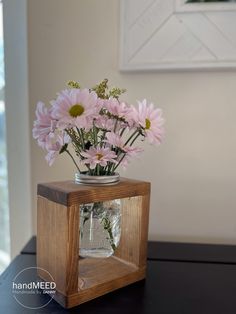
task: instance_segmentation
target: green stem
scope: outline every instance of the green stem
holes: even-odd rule
[[[121,162],[122,162],[126,155],[126,153],[124,153],[124,154],[118,163],[113,169],[113,172],[118,168]],[[138,133],[132,141],[130,145],[131,147],[133,144],[140,135],[140,133]]]
[[[73,135],[72,132],[71,132],[68,130],[66,130],[66,132],[70,137],[72,141],[73,145],[75,145],[76,146],[79,151],[80,149],[80,144],[77,139],[76,136]]]
[[[100,166],[97,164],[96,168],[97,166],[97,174],[99,177],[100,173]]]
[[[122,162],[126,155],[126,153],[124,153],[124,154],[118,163],[113,169],[113,172],[118,168],[121,162]]]
[[[83,130],[78,128],[77,126],[76,129],[80,137],[82,144],[83,151],[85,148],[85,144],[83,134]]]
[[[105,231],[106,230],[108,233],[109,237],[109,241],[111,246],[114,252],[116,250],[116,246],[114,242],[114,238],[113,236],[111,223],[109,219],[110,218],[104,217],[102,220],[103,226]]]
[[[117,126],[118,122],[118,121],[117,118],[114,126],[114,134],[116,131]]]
[[[93,126],[92,133],[94,142],[94,146],[97,147],[98,141],[98,130],[94,123],[93,122]]]
[[[131,147],[133,144],[140,135],[140,133],[138,133],[132,141],[130,145]]]
[[[125,143],[124,145],[125,147],[134,136],[137,132],[138,132],[140,131],[136,130],[134,132],[128,139]]]
[[[127,128],[123,128],[120,134],[120,137],[122,137],[126,129]]]
[[[105,175],[106,173],[107,175],[106,171],[108,166],[107,164],[104,168]]]
[[[112,166],[113,168],[113,163],[109,162],[107,168],[108,166],[107,171],[107,173],[105,174],[110,175],[111,174]]]
[[[102,149],[102,145],[103,146],[106,134],[106,132],[104,129],[102,136],[101,134],[101,139],[100,146]],[[104,146],[105,146],[105,145],[104,144]]]
[[[65,150],[69,156],[70,156],[78,171],[81,173],[81,171],[79,167],[71,153],[70,154],[69,150]]]

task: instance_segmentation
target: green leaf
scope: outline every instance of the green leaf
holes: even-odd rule
[[[67,143],[65,144],[64,144],[59,152],[59,154],[60,154],[64,153],[67,149],[68,145],[68,143]]]

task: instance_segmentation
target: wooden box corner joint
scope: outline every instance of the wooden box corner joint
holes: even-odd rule
[[[150,189],[150,183],[136,180],[122,179],[118,184],[110,186],[89,186],[76,184],[70,181],[47,183],[38,185],[37,215],[37,265],[39,269],[38,274],[44,281],[52,281],[47,276],[45,271],[40,271],[40,268],[47,271],[53,278],[56,284],[56,293],[54,299],[65,308],[70,308],[145,278],[146,268]],[[79,259],[79,222],[80,204],[111,200],[122,199],[121,216],[121,237],[119,245],[114,255],[108,258],[101,259],[91,258]]]

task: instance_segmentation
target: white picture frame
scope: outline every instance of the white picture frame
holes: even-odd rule
[[[236,69],[236,3],[192,3],[186,4],[184,0],[121,0],[120,15],[120,70],[125,71],[160,70],[181,70],[204,69]]]
[[[186,1],[184,0],[176,0],[176,12],[204,12],[213,11],[211,12],[218,11],[228,11],[235,10],[236,8],[236,3],[234,2],[225,2],[199,3],[186,3]]]

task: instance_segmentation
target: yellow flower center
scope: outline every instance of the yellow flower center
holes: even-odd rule
[[[150,120],[146,118],[145,120],[146,126],[145,124],[145,129],[148,129],[146,130],[150,129],[151,125],[151,121]]]
[[[69,109],[69,114],[73,117],[75,118],[82,115],[84,111],[84,108],[82,104],[79,103],[74,105]]]
[[[100,153],[97,153],[96,156],[98,160],[102,160],[100,159],[104,156]]]

